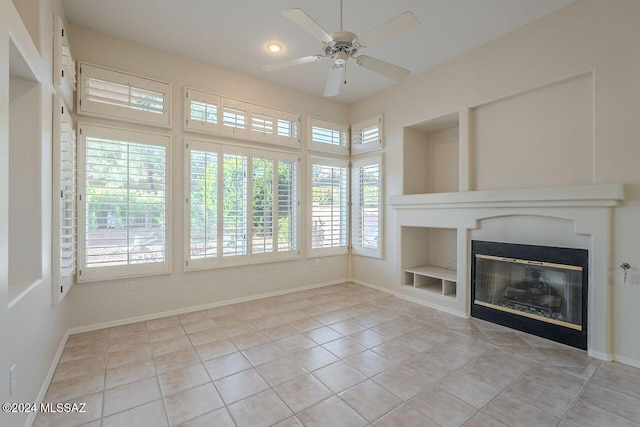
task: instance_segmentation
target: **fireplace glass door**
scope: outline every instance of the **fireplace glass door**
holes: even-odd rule
[[[487,255],[475,254],[475,304],[577,330],[582,330],[582,308],[583,268],[579,266],[567,265]]]

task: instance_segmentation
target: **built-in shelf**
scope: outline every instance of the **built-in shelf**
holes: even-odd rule
[[[429,265],[414,267],[403,270],[404,275],[403,285],[412,287],[416,289],[426,291],[451,297],[456,297],[456,293],[457,271]]]
[[[418,194],[452,192],[459,191],[460,123],[459,112],[454,112],[403,128],[403,194]]]

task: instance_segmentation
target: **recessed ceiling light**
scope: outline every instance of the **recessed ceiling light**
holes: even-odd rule
[[[266,47],[267,50],[272,53],[278,53],[282,51],[283,50],[283,46],[282,45],[278,43],[273,42],[267,44]]]

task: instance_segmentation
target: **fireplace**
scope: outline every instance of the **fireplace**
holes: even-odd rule
[[[471,276],[472,274],[471,315],[478,318],[582,349],[587,349],[587,322],[588,250],[581,249],[525,245],[473,240],[472,245]]]

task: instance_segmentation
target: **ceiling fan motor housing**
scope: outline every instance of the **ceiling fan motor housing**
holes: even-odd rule
[[[355,55],[358,52],[359,48],[354,41],[357,37],[354,33],[346,31],[339,31],[331,34],[333,41],[324,45],[324,51],[327,56],[333,57],[336,65],[342,65],[347,62],[348,57]]]

